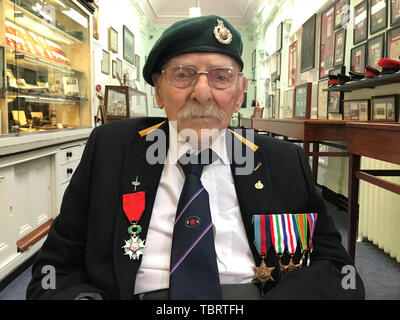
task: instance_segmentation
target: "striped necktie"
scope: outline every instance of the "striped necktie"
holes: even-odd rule
[[[173,233],[171,254],[170,275],[170,299],[177,300],[212,299],[222,299],[214,242],[213,227],[209,204],[209,197],[207,192],[202,184],[200,179],[203,169],[203,164],[196,160],[194,164],[193,162],[185,165],[180,163],[184,172],[186,177],[184,185],[179,199]]]

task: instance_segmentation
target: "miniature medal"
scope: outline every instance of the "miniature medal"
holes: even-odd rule
[[[143,253],[145,246],[144,244],[145,240],[140,239],[139,235],[142,229],[137,223],[140,219],[144,211],[145,205],[145,191],[128,194],[123,194],[123,209],[126,216],[132,225],[128,228],[128,232],[131,236],[129,240],[125,240],[125,244],[122,248],[124,249],[124,255],[128,255],[130,259],[136,260],[140,258]]]

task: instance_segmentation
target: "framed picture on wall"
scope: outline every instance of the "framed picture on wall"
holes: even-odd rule
[[[94,39],[99,40],[99,6],[95,3],[94,2],[90,4],[94,7],[93,20],[93,38],[96,38]]]
[[[334,55],[334,67],[342,66],[344,64],[345,56],[346,33],[346,29],[339,29],[339,30],[335,32],[335,36]]]
[[[137,54],[135,54],[135,65],[137,72],[137,80],[141,81],[140,80],[141,69],[140,64],[140,56]]]
[[[301,65],[301,73],[311,69],[315,67],[315,42],[316,20],[316,15],[314,14],[311,18],[307,20],[307,22],[303,24],[302,28],[303,28],[302,32]]]
[[[335,29],[341,28],[346,29],[348,24],[350,20],[350,0],[339,0],[335,2]]]
[[[370,102],[369,98],[364,100],[347,100],[343,101],[343,120],[356,120],[367,121],[369,120],[370,110]]]
[[[398,121],[398,95],[387,95],[383,96],[375,96],[371,97],[371,119],[372,121],[393,122]]]
[[[370,23],[370,34],[373,34],[377,32],[386,28],[387,26],[387,0],[370,0],[370,15],[369,19]]]
[[[290,90],[286,90],[284,96],[284,102],[285,104],[283,118],[291,118],[293,117],[293,113],[294,95],[294,89],[288,89]]]
[[[256,49],[254,49],[252,53],[252,70],[255,70],[256,66]]]
[[[135,55],[134,48],[134,35],[124,24],[123,29],[123,56],[124,60],[125,60],[133,65],[134,65],[134,53]]]
[[[320,79],[328,77],[329,71],[333,66],[334,46],[334,22],[334,7],[333,5],[321,14],[321,25],[320,48],[319,75]]]
[[[398,23],[400,22],[400,0],[389,0],[390,2],[390,13],[391,11],[390,18],[390,25],[393,26]]]
[[[351,71],[364,74],[365,70],[366,60],[366,45],[365,43],[363,44],[353,48],[351,51],[351,56],[350,69]]]
[[[329,113],[340,114],[341,114],[342,110],[343,98],[343,92],[335,91],[328,91],[327,101],[327,105],[328,119],[329,117]]]
[[[368,65],[376,69],[379,69],[378,61],[382,58],[384,57],[385,32],[373,38],[368,40],[367,45],[367,65]]]
[[[122,60],[121,60],[117,58],[116,59],[116,77],[118,72],[118,76],[120,77],[121,80],[122,74]]]
[[[320,119],[327,119],[328,114],[327,111],[327,104],[328,92],[323,90],[328,89],[328,84],[329,80],[325,79],[318,82],[318,104],[317,108],[318,108],[317,114],[317,118]]]
[[[276,71],[277,77],[280,77],[281,75],[281,52],[277,52],[279,53],[276,53]]]
[[[398,26],[388,30],[386,33],[387,48],[386,53],[387,58],[393,59],[397,60],[399,58],[400,54],[400,26]]]
[[[308,119],[310,118],[311,110],[311,99],[312,87],[312,83],[304,83],[306,84],[299,85],[295,87],[294,108],[293,117],[296,118],[303,118]]]
[[[364,0],[356,6],[355,5],[354,14],[354,23],[353,40],[353,44],[357,44],[367,39],[368,37],[368,0]]]
[[[289,46],[288,59],[288,87],[295,86],[297,81],[297,41],[296,41]]]
[[[112,78],[116,78],[116,60],[112,60]]]
[[[282,22],[278,25],[277,29],[276,44],[276,51],[280,51],[282,49],[283,31],[283,22]]]
[[[114,29],[111,27],[109,27],[108,34],[108,43],[109,51],[116,53],[118,53],[118,32]]]
[[[280,89],[277,89],[275,95],[274,104],[275,102],[275,107],[274,118],[279,118],[280,116]]]
[[[109,75],[110,71],[110,67],[109,63],[110,59],[110,55],[109,52],[103,49],[102,52],[101,68],[101,72],[105,74]]]

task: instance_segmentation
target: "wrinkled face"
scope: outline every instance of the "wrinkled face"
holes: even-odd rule
[[[216,129],[220,131],[224,129],[228,126],[233,112],[237,112],[241,108],[246,81],[244,77],[239,75],[239,68],[235,60],[225,55],[216,53],[190,53],[174,57],[165,64],[164,69],[171,66],[185,66],[194,68],[201,72],[207,71],[217,68],[231,68],[234,76],[234,81],[230,87],[222,89],[215,88],[210,86],[206,74],[199,74],[196,82],[192,85],[185,88],[177,87],[168,83],[165,72],[154,81],[157,102],[160,108],[165,110],[169,121],[177,121],[177,128],[179,133],[184,129],[193,129],[199,134],[202,129]]]

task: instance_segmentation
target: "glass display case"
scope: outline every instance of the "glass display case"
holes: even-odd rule
[[[125,86],[105,86],[105,109],[107,117],[107,121],[110,121],[143,116],[147,116],[148,114],[147,96],[145,92],[140,91],[131,87]]]
[[[0,95],[1,134],[19,134],[23,132],[33,132],[49,130],[58,130],[91,126],[90,61],[90,24],[89,15],[76,1],[62,0],[0,0],[0,44],[4,49],[3,58],[0,52],[1,64],[4,68],[4,91],[3,100]]]

